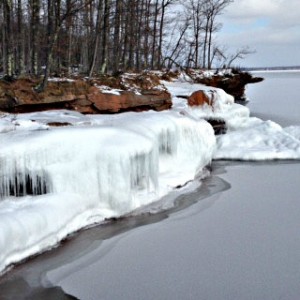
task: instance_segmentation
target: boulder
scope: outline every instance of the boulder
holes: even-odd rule
[[[215,135],[219,135],[224,134],[227,132],[227,125],[225,121],[226,120],[221,119],[211,118],[206,118],[205,120],[213,127]]]
[[[216,73],[212,75],[204,75],[202,70],[198,70],[188,69],[187,73],[192,79],[195,83],[199,83],[214,87],[221,88],[227,93],[233,96],[236,101],[246,101],[245,88],[247,84],[257,83],[263,81],[263,78],[259,77],[254,77],[251,73],[238,70],[234,69],[230,72],[222,74],[223,73]]]
[[[205,104],[206,104],[212,107],[214,106],[215,98],[216,96],[214,91],[213,90],[207,91],[203,90],[199,90],[194,92],[187,98],[188,104],[190,106],[202,106]]]

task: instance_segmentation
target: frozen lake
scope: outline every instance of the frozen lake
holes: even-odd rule
[[[247,97],[250,98],[249,107],[252,113],[265,120],[270,119],[284,127],[287,126],[300,124],[300,71],[287,72],[267,72],[269,73],[261,72],[255,73],[256,76],[260,76],[266,78],[266,80],[258,84],[248,85],[247,90]]]
[[[181,209],[150,216],[144,216],[119,221],[113,224],[87,230],[57,249],[36,258],[16,268],[0,280],[0,295],[5,299],[74,299],[254,299],[299,299],[300,291],[300,191],[299,187],[300,171],[300,163],[287,161],[267,163],[239,163],[217,162],[213,164],[213,176],[205,181],[200,189],[181,198],[180,202],[187,203],[185,209],[183,204],[178,205]],[[248,97],[252,100],[249,104],[252,114],[266,120],[270,119],[284,126],[300,125],[300,73],[259,73],[267,80],[248,88]]]

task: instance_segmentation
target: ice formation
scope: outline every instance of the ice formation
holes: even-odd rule
[[[156,113],[148,112],[99,117],[91,120],[92,126],[81,125],[70,127],[49,129],[41,124],[39,130],[15,130],[1,135],[0,146],[0,270],[11,264],[54,245],[70,233],[108,217],[117,217],[160,198],[179,185],[193,179],[211,160],[216,142],[212,128],[206,121],[187,118],[175,112]],[[24,121],[19,124],[28,124]]]

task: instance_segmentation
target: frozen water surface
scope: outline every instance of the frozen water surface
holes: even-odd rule
[[[228,172],[223,173],[222,164],[216,163],[215,168],[221,178],[231,183],[231,188],[222,193],[207,198],[171,216],[162,222],[139,228],[105,241],[100,247],[72,265],[65,265],[49,272],[46,277],[51,282],[62,287],[67,292],[81,299],[165,299],[298,299],[300,292],[300,236],[299,232],[300,196],[298,185],[300,164],[275,164],[233,165],[225,168]]]
[[[250,98],[249,107],[253,114],[263,119],[269,119],[279,124],[284,127],[292,125],[300,125],[300,89],[299,85],[300,81],[300,71],[295,71],[293,72],[264,72],[254,73],[254,74],[265,78],[266,80],[258,84],[250,85],[247,88],[247,96]]]

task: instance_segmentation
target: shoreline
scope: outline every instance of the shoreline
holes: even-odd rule
[[[128,299],[148,299],[161,297],[165,299],[183,298],[188,296],[192,299],[225,299],[232,299],[234,295],[241,299],[272,299],[279,294],[289,290],[290,295],[297,295],[300,289],[295,286],[298,277],[294,276],[295,280],[283,280],[283,276],[300,274],[294,257],[299,257],[299,244],[295,239],[298,221],[298,210],[294,211],[294,205],[298,203],[299,193],[296,186],[297,180],[296,176],[291,177],[289,182],[285,182],[276,193],[271,192],[278,182],[271,180],[280,174],[298,174],[300,163],[274,163],[265,164],[250,163],[245,165],[236,163],[227,165],[217,163],[216,173],[220,173],[221,178],[232,184],[231,188],[223,192],[209,196],[184,210],[171,214],[169,218],[161,222],[138,228],[104,242],[98,249],[98,255],[89,255],[78,263],[77,267],[67,266],[54,270],[47,275],[48,280],[61,287],[67,292],[81,299],[99,299],[99,295],[106,299],[119,299],[121,295]],[[265,179],[270,172],[269,178],[259,190],[255,189],[257,182]],[[274,265],[279,259],[280,272],[274,272]],[[288,198],[284,197],[288,191],[293,195]],[[98,270],[109,270],[104,273]],[[291,191],[291,182],[294,187]],[[256,180],[251,179],[256,175]]]
[[[266,169],[274,167],[278,169],[278,164],[284,167],[299,165],[299,162],[291,161],[269,162],[248,162],[214,161],[211,176],[204,179],[202,185],[197,189],[187,194],[180,195],[175,202],[175,207],[168,210],[154,214],[144,214],[131,217],[118,219],[92,228],[87,229],[75,234],[58,247],[31,259],[25,263],[18,266],[0,278],[0,284],[1,296],[8,300],[23,299],[26,297],[32,299],[50,299],[54,295],[60,299],[83,299],[66,294],[62,286],[55,284],[71,275],[80,272],[83,267],[85,268],[100,260],[110,253],[119,242],[128,236],[132,236],[136,232],[146,231],[157,224],[165,228],[165,222],[170,223],[169,219],[184,220],[190,220],[190,213],[202,213],[213,206],[215,202],[221,200],[228,191],[231,190],[231,183],[223,180],[235,170],[242,170],[249,167]],[[247,186],[247,183],[241,182],[242,186]],[[133,249],[137,246],[132,245]]]
[[[29,297],[31,300],[36,294],[40,297],[46,297],[49,291],[55,293],[64,299],[74,299],[64,293],[59,287],[51,285],[48,281],[45,276],[48,272],[62,265],[76,264],[76,261],[89,252],[93,253],[94,247],[101,245],[102,242],[127,233],[140,227],[162,222],[174,214],[181,211],[191,206],[200,201],[204,200],[213,195],[229,189],[230,186],[213,173],[221,174],[225,171],[222,166],[216,170],[213,170],[211,175],[201,180],[201,184],[197,188],[186,193],[182,194],[179,188],[179,195],[174,202],[174,207],[155,213],[148,213],[136,214],[134,211],[132,216],[123,217],[113,220],[109,220],[93,227],[82,230],[71,235],[67,238],[57,247],[43,253],[35,256],[22,263],[17,265],[9,271],[0,277],[0,284],[1,296],[8,300],[14,300],[16,296],[21,297]],[[26,271],[29,267],[30,271],[29,277]],[[162,199],[157,202],[162,202]]]

